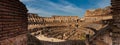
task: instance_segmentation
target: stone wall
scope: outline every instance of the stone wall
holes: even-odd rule
[[[28,22],[29,20],[28,24],[37,24],[45,22],[43,21],[43,17],[38,16],[37,14],[29,13],[28,14]]]
[[[6,0],[8,1],[4,0],[0,0],[0,45],[9,45],[7,44],[16,45],[26,45],[26,43],[25,43],[27,39],[26,40],[27,26],[27,10],[24,4],[22,3],[18,0]]]
[[[97,42],[98,42],[98,45],[99,45],[100,42],[104,42],[104,43],[107,43],[105,45],[120,45],[120,6],[119,6],[120,5],[120,0],[111,0],[111,5],[112,5],[110,14],[112,15],[112,20],[111,21],[109,21],[110,24],[109,24],[110,28],[108,28],[108,30],[105,31],[103,28],[104,31],[101,32],[101,33],[98,33],[95,35],[100,34],[100,35],[95,38],[95,40],[93,41],[93,43],[96,43],[96,45],[97,45]],[[103,45],[103,44],[100,44]],[[99,42],[99,41],[101,41]],[[93,45],[93,44],[92,44]]]
[[[58,16],[46,17],[41,17],[36,14],[30,13],[28,13],[28,19],[31,23],[32,21],[38,23],[39,22],[43,22],[41,23],[46,22],[44,23],[49,22],[49,23],[52,22],[60,22],[58,23],[63,22],[72,22],[75,21],[76,23],[79,18],[78,16]]]
[[[80,18],[77,16],[52,16],[54,19],[55,20],[59,22],[78,22],[76,21]]]
[[[111,7],[112,11],[113,12],[111,12],[113,16],[113,21],[114,19],[113,23],[113,27],[112,30],[113,28],[112,35],[113,45],[120,45],[120,0],[111,0],[112,9]]]
[[[99,21],[104,20],[112,19],[112,15],[111,14],[110,15],[111,11],[110,7],[111,8],[109,5],[108,7],[101,9],[103,8],[99,8],[94,10],[87,10],[84,16],[85,16],[84,19],[85,17],[85,22],[95,22]]]
[[[111,11],[111,6],[108,6],[104,8],[93,9],[89,10],[86,11],[85,16],[85,17],[96,16],[103,16],[110,13]]]
[[[71,24],[75,24],[73,23],[77,22],[78,18],[79,20],[78,16],[59,16],[45,17],[41,17],[36,14],[30,13],[28,13],[28,25],[29,23],[28,29],[41,28],[41,27],[52,26],[69,26]]]
[[[41,17],[36,14],[30,13],[28,13],[29,17],[28,16],[28,20],[32,21],[36,22],[34,21],[41,22],[46,22],[44,23],[49,22],[49,23],[52,22],[60,22],[58,23],[63,22],[72,22],[75,21],[76,23],[79,18],[78,16],[57,16],[45,17]]]
[[[111,1],[112,3],[111,2],[112,8],[111,7],[112,11],[114,21],[114,25],[117,25],[119,28],[120,24],[120,8],[119,3],[120,1],[116,0],[113,0]]]

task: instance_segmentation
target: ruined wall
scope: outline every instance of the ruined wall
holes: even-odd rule
[[[95,22],[103,20],[112,19],[112,15],[111,14],[110,15],[111,11],[110,7],[111,8],[109,5],[108,7],[101,9],[103,8],[99,8],[94,10],[87,10],[85,14],[85,18],[84,16],[85,20],[85,22]]]
[[[38,16],[37,14],[29,13],[28,14],[28,30],[36,28],[38,28],[42,27],[43,22],[44,24],[43,18]]]
[[[51,36],[49,36],[55,34],[56,35],[57,34],[57,35],[60,34],[60,36],[57,36],[56,37],[54,36],[53,38],[57,38],[58,39],[61,38],[61,35],[63,35],[62,31],[67,33],[67,34],[70,34],[71,31],[73,34],[74,32],[72,32],[72,30],[75,30],[74,27],[69,27],[71,24],[74,24],[75,25],[77,23],[77,19],[79,18],[77,16],[52,16],[52,17],[41,17],[36,14],[30,13],[28,14],[28,23],[30,24],[28,25],[28,29],[30,31],[30,35],[32,35],[32,37],[37,37],[37,39],[38,41],[37,42],[35,42],[34,38],[32,38],[30,37],[28,38],[29,39],[29,44],[33,45],[33,44],[37,44],[37,42],[39,42],[38,44],[40,45],[41,44],[41,45],[71,45],[71,44],[68,44],[71,43],[72,41],[71,42],[58,42],[59,43],[49,42],[49,40],[52,40],[52,41],[55,40],[55,41],[59,41],[60,40],[50,39]],[[46,36],[48,39],[45,38],[42,38],[42,39],[45,39],[40,41],[41,38],[41,35],[43,35]],[[58,31],[56,31],[56,34],[55,34],[55,32],[54,32],[55,30],[59,30],[59,32]],[[75,43],[81,44],[76,41]],[[82,31],[79,31],[77,33],[82,32]],[[46,41],[44,42],[44,40],[48,40],[48,41]],[[61,32],[62,34],[58,33]],[[79,29],[76,29],[76,30],[79,30]],[[66,36],[64,36],[64,39]],[[72,37],[75,37],[75,36],[72,36]],[[68,30],[70,30],[69,32]],[[67,36],[68,38],[69,36]],[[76,21],[76,22],[73,22]],[[64,44],[61,44],[64,43]],[[67,19],[65,20],[65,19]],[[39,43],[41,43],[39,44]],[[46,30],[46,31],[45,31]],[[61,31],[60,31],[61,30]],[[82,34],[81,34],[82,35]],[[77,35],[76,36],[77,36]],[[80,36],[79,37],[80,37]],[[70,38],[71,39],[71,38]],[[78,39],[78,38],[77,38]],[[40,42],[39,41],[40,41]],[[74,41],[73,42],[74,42]],[[72,45],[73,45],[73,44]]]
[[[28,13],[28,25],[29,23],[28,29],[41,28],[41,27],[52,26],[69,26],[71,24],[75,24],[77,22],[78,18],[78,16],[59,16],[45,17],[41,17],[36,14],[30,13]]]
[[[111,5],[112,3],[112,9],[111,7],[113,16],[114,22],[115,24],[113,25],[117,25],[120,29],[119,24],[120,26],[119,22],[120,24],[120,8],[119,3],[120,1],[116,0],[112,0],[111,3],[112,1]]]
[[[112,11],[113,12],[111,12],[113,16],[113,21],[114,19],[113,24],[113,29],[112,27],[113,30],[112,35],[113,45],[120,45],[120,0],[111,0],[112,9],[111,7]]]
[[[43,22],[43,18],[37,15],[38,14],[28,13],[28,20],[29,22],[27,23],[32,24],[42,23]]]
[[[111,23],[110,24],[111,28],[109,28],[108,33],[108,34],[101,35],[100,37],[96,37],[97,39],[95,40],[98,40],[94,42],[98,42],[99,38],[101,41],[107,42],[105,43],[109,43],[105,45],[120,45],[120,0],[111,0],[111,6],[112,4],[111,10],[113,10],[109,13],[113,15],[112,16],[113,20],[109,22],[113,22]],[[104,32],[107,33],[107,32],[108,31]],[[100,39],[103,38],[102,40]],[[102,33],[101,32],[101,34],[102,34]]]
[[[57,22],[57,23],[65,23],[65,22],[77,22],[77,20],[80,18],[78,16],[52,16],[52,17],[41,17],[36,14],[33,14],[33,13],[28,13],[28,19],[31,23],[36,22],[36,23],[40,23],[40,22],[43,23],[44,22],[45,23]],[[32,21],[34,21],[32,22]]]
[[[53,17],[55,21],[62,22],[78,22],[76,21],[80,18],[77,16],[51,16]]]
[[[18,0],[6,0],[8,1],[4,0],[0,0],[0,45],[6,45],[10,44],[11,45],[26,45],[27,37],[26,38],[27,28],[27,10],[24,4],[22,3]]]

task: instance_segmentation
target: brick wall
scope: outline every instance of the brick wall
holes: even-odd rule
[[[111,12],[113,16],[113,21],[114,19],[113,26],[114,26],[113,29],[112,33],[113,31],[112,35],[113,45],[120,45],[120,0],[111,0],[112,9],[111,7],[112,11],[113,12]]]
[[[0,44],[3,45],[7,45],[12,43],[10,42],[14,42],[12,44],[18,43],[22,43],[23,42],[19,42],[24,39],[26,40],[26,38],[23,38],[27,36],[24,35],[27,33],[27,10],[24,4],[22,3],[18,0],[6,0],[8,1],[4,0],[0,0]],[[19,45],[21,44],[16,44]],[[21,37],[22,35],[23,37]],[[19,38],[20,37],[22,38]]]
[[[36,14],[30,13],[28,13],[28,29],[30,30],[36,28],[40,28],[50,26],[48,27],[53,26],[64,26],[75,25],[76,21],[77,23],[78,17],[79,16],[59,16],[45,17],[41,17]],[[65,21],[65,19],[66,19],[66,20]]]
[[[92,10],[87,10],[84,16],[85,16],[84,19],[85,17],[85,22],[95,22],[99,21],[104,20],[112,19],[112,15],[109,13],[111,13],[111,9],[110,8],[112,7],[109,6],[105,8],[100,8]]]
[[[112,7],[111,10],[112,8],[113,20],[114,18],[114,22],[118,27],[120,24],[120,8],[119,3],[120,5],[119,1],[120,2],[119,0],[113,0],[111,1],[112,3],[111,2]]]

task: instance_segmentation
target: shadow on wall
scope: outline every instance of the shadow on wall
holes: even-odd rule
[[[85,42],[80,40],[68,40],[64,42],[54,42],[44,41],[40,40],[33,36],[29,34],[28,35],[28,45],[85,45]]]

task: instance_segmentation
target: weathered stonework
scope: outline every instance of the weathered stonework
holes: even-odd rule
[[[105,20],[112,19],[112,15],[109,13],[111,13],[111,9],[110,8],[112,7],[108,6],[108,7],[102,9],[100,8],[93,10],[87,10],[84,16],[86,16],[84,18],[86,23],[87,22],[95,22]]]
[[[0,45],[10,45],[8,44],[13,45],[26,45],[26,43],[27,37],[26,39],[27,28],[28,24],[27,26],[27,10],[24,4],[22,3],[18,0],[6,0],[8,1],[4,0],[0,0]],[[24,42],[21,42],[22,41]]]
[[[21,35],[19,35],[15,37],[6,39],[1,41],[0,40],[0,45],[27,45],[27,39],[28,39],[27,35],[23,34]]]
[[[55,20],[59,22],[78,22],[76,21],[80,18],[77,16],[52,16],[54,19]]]
[[[78,20],[79,19],[78,16],[59,16],[45,17],[41,17],[36,14],[30,13],[28,15],[28,22],[29,26],[28,29],[41,28],[41,27],[52,26],[69,26],[71,23],[71,25],[75,25],[74,22],[75,24]]]
[[[113,26],[112,30],[113,28],[112,35],[113,45],[120,45],[120,0],[111,0],[112,9],[111,7],[112,11],[113,12],[111,12],[113,16]]]
[[[120,20],[120,17],[119,16],[120,16],[120,6],[119,5],[120,5],[120,0],[111,0],[111,5],[112,5],[111,9],[112,11],[110,13],[112,15],[112,20],[110,20],[108,21],[109,23],[108,23],[108,26],[102,29],[100,31],[98,31],[98,33],[97,33],[92,38],[89,38],[90,40],[88,40],[89,41],[89,44],[88,45],[94,45],[95,44],[95,45],[120,45],[120,27],[119,26],[120,25],[120,21],[119,20]],[[92,41],[92,43],[90,43],[90,41]],[[102,43],[99,42],[102,42]],[[107,20],[106,20],[107,21]],[[103,44],[102,43],[103,43]]]

